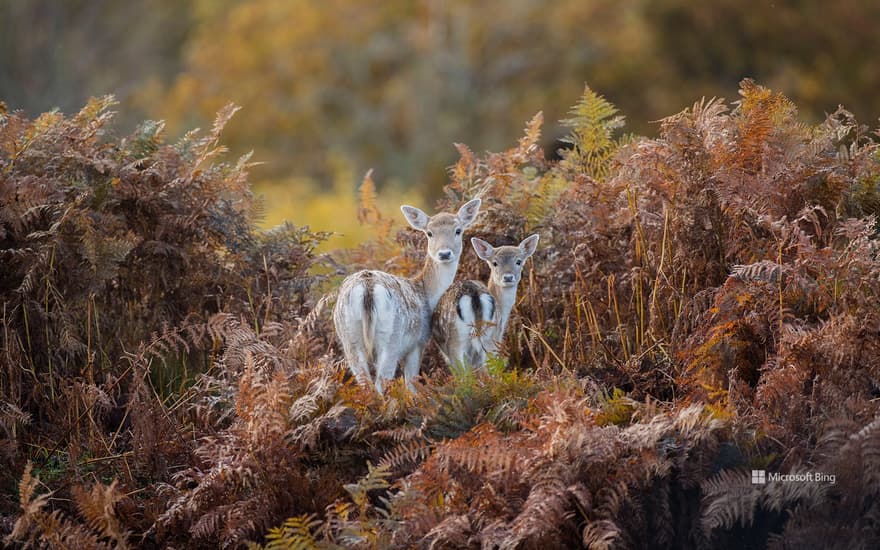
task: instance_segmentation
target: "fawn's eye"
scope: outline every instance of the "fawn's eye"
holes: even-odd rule
[[[429,238],[433,237],[433,232],[429,230],[429,231],[426,232],[426,233]]]
[[[522,265],[522,260],[518,260],[520,259],[516,260],[516,265],[518,266]]]
[[[495,268],[496,267],[498,266],[498,262],[497,261],[493,261],[492,264]]]
[[[455,232],[456,235],[461,235],[462,231],[461,228],[457,228]]]

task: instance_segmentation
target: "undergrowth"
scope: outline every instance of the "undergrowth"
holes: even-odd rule
[[[212,131],[167,144],[158,123],[147,122],[132,136],[116,140],[109,131],[111,99],[95,100],[73,117],[49,112],[34,120],[0,110],[0,374],[0,531],[11,546],[62,548],[199,548],[259,546],[270,548],[497,548],[582,547],[597,548],[873,548],[880,544],[880,288],[877,229],[880,159],[875,137],[841,108],[816,127],[802,124],[787,97],[745,80],[738,101],[704,100],[660,122],[655,140],[621,134],[624,121],[612,104],[588,88],[568,119],[568,148],[550,161],[538,145],[543,120],[536,114],[511,150],[479,155],[461,144],[440,209],[480,196],[484,210],[472,233],[496,245],[515,244],[527,233],[540,233],[542,244],[526,271],[506,341],[483,373],[447,369],[430,347],[416,395],[395,384],[383,399],[353,381],[340,361],[327,313],[335,277],[368,266],[411,275],[424,259],[422,238],[380,212],[370,176],[363,182],[358,219],[377,237],[355,248],[321,256],[314,251],[325,235],[289,225],[267,232],[258,231],[259,209],[248,190],[247,159],[225,162],[218,137],[233,108],[221,112]],[[795,475],[823,472],[835,482],[751,484],[751,469]],[[483,263],[466,252],[458,276],[484,279]]]

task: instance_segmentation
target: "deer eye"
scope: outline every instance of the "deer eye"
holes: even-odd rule
[[[455,232],[456,235],[461,235],[462,231],[461,228],[457,228]]]
[[[426,232],[426,233],[429,238],[433,237],[433,232],[429,230],[429,231]]]
[[[522,260],[518,260],[520,259],[516,260],[516,265],[518,266],[522,265]]]
[[[493,261],[492,264],[495,268],[496,267],[498,266],[498,262],[497,261]]]

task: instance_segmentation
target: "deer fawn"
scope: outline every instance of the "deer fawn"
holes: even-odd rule
[[[434,338],[447,362],[452,365],[467,366],[474,369],[483,368],[488,353],[495,353],[503,337],[508,319],[516,299],[517,287],[521,277],[524,262],[535,252],[539,238],[536,233],[524,239],[518,246],[503,246],[495,248],[487,242],[473,237],[471,243],[478,256],[489,264],[491,272],[487,286],[478,281],[461,281],[449,288],[441,299],[433,315],[432,330]]]
[[[430,337],[432,314],[440,298],[454,280],[462,249],[462,233],[476,218],[481,203],[480,199],[474,199],[462,206],[456,214],[440,213],[430,217],[418,208],[404,205],[401,209],[409,224],[427,235],[427,253],[423,269],[417,276],[408,279],[373,270],[364,270],[347,277],[342,283],[333,313],[335,329],[349,367],[360,383],[371,382],[370,365],[374,368],[376,388],[381,395],[384,383],[394,377],[399,363],[403,363],[404,376],[408,389],[413,390],[412,382],[419,372],[422,353]]]

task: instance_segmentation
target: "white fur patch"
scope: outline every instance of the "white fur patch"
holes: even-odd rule
[[[363,321],[365,317],[364,304],[364,300],[365,288],[363,284],[357,284],[352,287],[348,297],[348,307],[345,311],[346,316],[353,321]]]
[[[493,314],[496,307],[494,298],[489,294],[482,293],[484,294],[480,294],[480,300],[482,304],[482,320],[485,322],[491,322],[493,319]]]
[[[476,321],[471,296],[467,295],[463,295],[459,300],[458,308],[461,315],[461,322],[469,326],[473,325]]]

